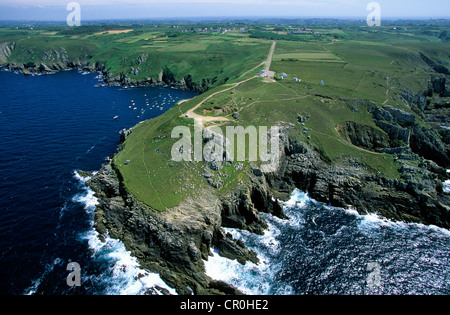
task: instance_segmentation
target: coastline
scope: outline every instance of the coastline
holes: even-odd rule
[[[33,76],[36,75],[54,74],[63,71],[68,71],[77,70],[86,73],[97,73],[102,76],[103,83],[99,85],[130,87],[143,87],[166,86],[177,89],[186,90],[202,93],[206,91],[207,89],[204,85],[191,83],[187,84],[186,77],[178,82],[177,81],[173,82],[164,77],[162,70],[158,78],[151,77],[141,80],[130,79],[127,75],[121,74],[113,74],[109,73],[105,66],[99,62],[85,63],[77,61],[71,62],[64,63],[57,63],[49,67],[41,63],[39,67],[35,65],[31,67],[27,67],[24,65],[7,64],[0,65],[0,70],[14,72],[18,74],[29,75]]]
[[[234,191],[222,197],[207,191],[202,194],[203,198],[194,200],[189,198],[176,207],[158,213],[133,198],[124,185],[119,171],[110,159],[87,184],[93,189],[100,202],[96,209],[95,228],[101,235],[108,232],[111,237],[121,239],[129,251],[149,270],[160,274],[162,279],[180,294],[243,294],[228,284],[216,281],[207,276],[204,262],[212,255],[211,249],[215,249],[215,254],[242,264],[260,262],[257,254],[247,248],[242,241],[237,240],[225,229],[234,228],[262,235],[269,226],[261,214],[268,213],[281,219],[287,219],[281,205],[290,198],[292,191],[299,188],[317,201],[337,207],[352,209],[363,216],[374,213],[390,220],[438,226],[446,229],[450,227],[449,207],[450,195],[442,190],[443,181],[448,177],[442,176],[441,168],[434,164],[428,165],[429,180],[423,182],[421,186],[371,175],[357,165],[346,168],[329,168],[314,149],[285,136],[282,148],[282,163],[275,173],[248,172],[249,184],[237,185]]]
[[[411,180],[401,181],[371,174],[349,160],[349,166],[331,169],[315,149],[291,139],[286,132],[282,149],[283,163],[275,173],[260,175],[257,171],[248,173],[250,180],[248,185],[239,186],[229,195],[221,197],[206,191],[202,200],[185,200],[177,207],[158,213],[133,198],[122,182],[119,170],[110,162],[104,165],[100,171],[86,184],[94,190],[100,201],[95,211],[95,228],[102,238],[107,232],[113,238],[123,241],[126,248],[147,269],[161,274],[162,279],[181,294],[242,294],[226,283],[214,281],[206,275],[202,260],[208,259],[212,247],[218,248],[218,252],[224,257],[235,260],[242,264],[247,262],[258,263],[258,257],[242,243],[232,237],[224,228],[238,228],[258,234],[264,233],[267,225],[260,213],[269,212],[281,218],[285,216],[277,200],[287,200],[295,188],[309,193],[315,200],[339,207],[355,207],[360,214],[369,214],[376,208],[382,216],[391,219],[446,227],[450,227],[449,208],[449,196],[443,188],[450,175],[441,167],[431,161],[423,162],[428,179],[419,184]],[[106,84],[129,87],[167,85],[164,81],[134,83],[124,78],[105,79],[106,72],[79,66],[55,71],[30,73],[34,75],[55,73],[59,71],[74,70],[101,73]]]

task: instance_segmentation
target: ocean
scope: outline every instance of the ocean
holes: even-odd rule
[[[122,243],[112,239],[103,243],[99,241],[92,226],[96,199],[83,183],[88,179],[79,177],[75,170],[97,171],[108,156],[112,157],[120,143],[119,131],[162,114],[178,101],[194,97],[197,93],[164,87],[115,87],[101,86],[102,78],[96,73],[84,73],[74,70],[48,75],[28,76],[0,70],[0,121],[2,140],[0,159],[3,164],[0,170],[0,294],[143,294],[155,285],[164,286],[158,276],[141,269],[137,261],[127,253]],[[81,268],[82,286],[70,288],[66,282],[69,271],[65,270],[69,262],[77,262]]]
[[[103,242],[92,227],[96,201],[92,191],[84,185],[88,179],[80,176],[75,170],[95,171],[100,168],[106,157],[114,155],[119,143],[119,131],[163,113],[179,100],[192,98],[196,93],[163,87],[133,88],[98,86],[102,79],[96,74],[71,71],[33,77],[2,71],[0,75],[0,120],[3,142],[0,157],[4,165],[0,171],[0,294],[35,295],[51,294],[55,295],[78,294],[83,295],[150,294],[177,293],[162,281],[158,275],[143,269],[119,241],[107,237]],[[283,207],[290,220],[283,220],[263,213],[269,227],[264,235],[257,235],[234,229],[225,229],[257,253],[259,264],[249,263],[245,265],[220,257],[215,249],[211,249],[212,256],[205,262],[206,272],[212,278],[229,282],[246,294],[450,294],[450,231],[439,227],[390,221],[374,214],[362,216],[353,209],[336,208],[314,201],[306,193],[296,190]],[[73,261],[81,266],[81,287],[69,287],[66,282],[69,272],[66,268]],[[446,182],[445,190],[449,191],[450,183]]]
[[[450,291],[450,230],[421,224],[391,221],[376,214],[361,215],[354,209],[337,208],[316,201],[303,192],[295,190],[288,201],[284,202],[284,211],[290,220],[283,220],[263,213],[269,227],[264,235],[256,235],[234,229],[226,229],[235,238],[244,241],[247,247],[256,252],[260,260],[258,264],[248,263],[244,265],[222,258],[214,249],[212,258],[205,262],[208,275],[218,280],[222,280],[232,284],[246,294],[279,295],[283,294],[306,295],[448,295]]]

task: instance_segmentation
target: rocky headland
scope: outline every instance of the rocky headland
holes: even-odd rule
[[[376,152],[385,152],[395,155],[399,163],[400,179],[393,179],[383,174],[376,174],[354,158],[349,158],[337,164],[330,163],[319,150],[305,142],[294,139],[289,132],[292,125],[283,126],[280,138],[281,163],[275,172],[264,173],[256,167],[249,167],[247,171],[248,181],[244,184],[238,184],[228,195],[220,196],[212,190],[205,190],[199,198],[188,198],[177,206],[162,212],[156,211],[134,199],[124,185],[119,171],[110,159],[91,179],[87,184],[94,190],[99,201],[95,218],[95,227],[100,234],[108,233],[112,237],[120,239],[145,268],[160,274],[163,280],[182,294],[241,294],[238,290],[225,283],[213,280],[206,275],[203,261],[208,259],[211,248],[217,249],[220,255],[244,264],[249,261],[258,263],[258,257],[241,242],[233,239],[222,227],[241,228],[261,235],[268,226],[259,213],[265,212],[287,220],[279,200],[287,200],[295,188],[305,191],[314,199],[338,207],[352,207],[362,214],[375,212],[389,219],[435,225],[450,229],[450,195],[443,191],[443,182],[450,178],[446,170],[449,166],[449,138],[441,135],[445,128],[428,128],[419,123],[415,115],[387,106],[368,106],[375,123],[384,132],[349,122],[336,127],[340,134],[355,146]],[[438,117],[429,113],[430,102],[437,102],[438,106],[449,108],[442,98],[428,99],[428,106],[419,107],[422,98],[417,96],[410,98],[405,94],[404,100],[421,117]],[[299,115],[298,124],[308,119]],[[127,131],[122,131],[122,141],[126,140]],[[414,161],[418,166],[411,167],[408,161]],[[434,96],[438,92],[431,90]]]
[[[353,207],[362,214],[374,211],[389,219],[436,225],[450,229],[450,195],[444,192],[442,183],[450,178],[446,170],[450,167],[450,130],[447,74],[441,73],[432,77],[423,92],[415,94],[406,89],[400,98],[412,112],[407,112],[387,105],[369,104],[366,109],[372,114],[375,124],[379,129],[349,121],[336,126],[336,130],[343,139],[364,150],[395,155],[399,165],[400,178],[393,179],[383,174],[376,174],[355,158],[348,158],[336,164],[331,163],[320,150],[291,136],[289,130],[293,126],[283,127],[281,138],[281,162],[276,172],[264,173],[257,168],[250,167],[247,171],[248,181],[237,185],[228,195],[220,196],[212,189],[203,191],[200,198],[188,198],[175,207],[159,212],[136,200],[123,183],[123,178],[111,159],[95,174],[89,174],[91,178],[87,183],[94,191],[99,201],[95,216],[95,228],[102,235],[108,233],[111,237],[120,239],[145,268],[160,274],[162,279],[180,294],[241,294],[238,290],[225,283],[213,280],[205,274],[203,261],[208,259],[212,247],[217,249],[222,256],[237,260],[243,264],[250,261],[258,264],[258,257],[241,242],[233,239],[231,235],[226,233],[223,227],[245,229],[253,233],[262,234],[267,227],[265,220],[260,216],[261,212],[270,213],[288,221],[278,200],[286,200],[295,188],[305,191],[314,199],[338,207]],[[214,83],[214,79],[193,83],[189,74],[178,81],[168,68],[162,69],[157,76],[134,81],[129,73],[112,74],[102,62],[94,61],[88,53],[75,60],[71,60],[63,48],[50,50],[39,61],[22,64],[9,63],[8,59],[16,45],[13,41],[0,44],[0,64],[5,69],[26,74],[52,73],[63,70],[74,69],[102,73],[105,85],[138,86],[169,85],[179,88],[203,92]],[[121,132],[121,142],[125,141],[131,131],[125,130]],[[298,124],[304,123],[309,118],[299,115]],[[140,71],[138,66],[130,70],[134,75]]]
[[[28,75],[48,74],[66,70],[81,70],[87,72],[100,73],[103,77],[104,84],[112,86],[162,86],[167,85],[175,88],[200,92],[203,92],[210,88],[215,82],[216,78],[204,79],[199,83],[193,83],[191,75],[186,75],[177,80],[176,75],[167,67],[162,68],[159,72],[157,76],[149,76],[142,79],[136,79],[134,78],[140,71],[139,65],[147,60],[145,54],[138,57],[136,62],[138,66],[130,68],[128,73],[123,72],[119,73],[114,73],[106,66],[104,62],[94,60],[92,55],[87,52],[76,59],[70,57],[67,51],[63,47],[50,49],[37,58],[38,61],[31,61],[23,64],[10,61],[8,60],[16,46],[16,42],[4,42],[0,44],[0,69],[5,69],[11,71]]]

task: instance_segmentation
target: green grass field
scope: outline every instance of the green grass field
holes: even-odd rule
[[[67,59],[93,63],[97,61],[103,63],[111,74],[116,75],[125,74],[132,80],[141,80],[149,77],[158,78],[160,72],[168,67],[178,81],[189,74],[193,83],[199,84],[204,81],[212,82],[211,87],[225,83],[229,79],[239,76],[247,65],[256,64],[266,56],[270,43],[263,40],[241,41],[241,37],[224,36],[193,32],[176,36],[167,36],[170,29],[166,28],[152,28],[136,31],[131,28],[116,29],[108,27],[104,32],[98,29],[75,32],[71,35],[71,30],[29,30],[0,28],[0,42],[16,42],[16,47],[7,62],[14,64],[25,64],[30,62],[51,64],[61,59],[61,55],[67,55]],[[138,60],[143,56],[147,60],[143,63]],[[132,72],[138,67],[138,73]]]
[[[165,67],[170,68],[177,80],[190,75],[193,81],[215,80],[208,91],[180,105],[176,105],[163,115],[138,125],[124,144],[121,152],[115,156],[114,163],[121,174],[127,189],[137,198],[159,212],[175,206],[188,196],[199,194],[205,189],[225,193],[234,188],[237,183],[247,181],[248,161],[244,161],[242,170],[227,164],[219,171],[210,170],[203,162],[171,162],[171,148],[177,140],[170,137],[172,129],[177,126],[193,126],[193,119],[180,117],[202,101],[214,94],[195,111],[199,115],[211,117],[222,116],[230,120],[221,124],[222,129],[229,125],[256,126],[293,125],[291,136],[317,148],[331,165],[338,165],[350,157],[355,158],[374,174],[380,173],[391,178],[399,179],[398,165],[393,156],[365,150],[355,146],[339,135],[335,128],[340,124],[350,121],[378,129],[368,111],[369,106],[389,105],[412,112],[398,97],[406,88],[416,94],[423,90],[433,72],[418,56],[422,53],[448,67],[450,63],[450,44],[437,38],[443,31],[450,28],[412,27],[395,30],[391,27],[384,27],[377,30],[358,26],[347,26],[339,29],[323,26],[319,30],[326,35],[308,40],[278,40],[270,70],[276,71],[276,80],[267,80],[255,77],[231,89],[232,84],[255,76],[263,67],[256,67],[266,60],[272,41],[261,38],[251,38],[250,34],[231,31],[221,36],[219,32],[197,33],[174,33],[170,27],[149,27],[137,30],[125,26],[116,33],[117,28],[94,29],[84,32],[72,33],[68,30],[51,29],[29,30],[0,28],[0,43],[15,41],[16,47],[7,62],[20,64],[32,61],[39,62],[52,51],[66,51],[70,58],[104,62],[111,73],[124,73],[135,79],[156,76]],[[207,184],[203,174],[207,171],[223,179],[223,185],[216,190]],[[139,65],[139,75],[130,74],[130,67],[137,67],[137,59],[146,54],[146,61]],[[311,117],[303,126],[297,120],[298,115]],[[288,77],[283,80],[278,79],[283,71]],[[239,121],[232,117],[235,112],[239,112]],[[301,82],[294,81],[293,77],[299,78]]]

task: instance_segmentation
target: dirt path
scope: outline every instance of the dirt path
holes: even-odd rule
[[[180,116],[197,119],[201,119],[204,122],[220,122],[229,121],[230,119],[226,117],[222,117],[206,116],[195,113],[195,110],[201,106],[202,104],[216,95],[228,91],[237,87],[243,83],[258,77],[259,76],[254,76],[233,84],[228,88],[214,93],[210,95],[185,113]],[[276,41],[273,41],[267,60],[256,67],[244,73],[241,78],[258,67],[264,64],[266,65],[266,72],[269,71],[271,65],[272,59],[276,44]]]
[[[182,115],[186,117],[186,115],[190,118],[198,119],[202,119],[204,122],[221,121],[227,121],[230,119],[226,117],[220,117],[206,116],[200,115],[195,113],[195,110],[198,108],[205,102],[216,95],[230,90],[235,88],[241,84],[246,82],[257,77],[258,76],[253,76],[253,77],[240,81],[236,83],[232,84],[232,86],[223,90],[214,93],[210,95],[203,100],[195,106]]]
[[[266,66],[265,70],[268,77],[273,77],[275,76],[275,72],[271,71],[270,69],[273,56],[276,44],[276,41],[273,41],[268,57],[268,58],[265,62]]]

